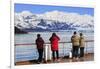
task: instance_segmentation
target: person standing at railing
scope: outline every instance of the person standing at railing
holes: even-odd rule
[[[59,61],[59,55],[58,46],[60,38],[55,34],[57,33],[53,33],[49,40],[50,40],[51,44],[51,47],[53,60],[54,62],[57,58],[57,61]],[[55,58],[55,54],[56,52],[56,56]]]
[[[44,46],[43,48],[44,44],[44,41],[41,36],[40,34],[37,34],[36,44],[39,56],[38,59],[38,63],[41,63],[43,58],[43,50]]]
[[[72,36],[71,38],[72,46],[72,55],[73,59],[78,59],[79,55],[78,56],[79,47],[79,43],[80,37],[78,36],[76,31],[75,31]]]
[[[80,57],[84,57],[84,53],[85,41],[84,37],[82,33],[80,33]]]

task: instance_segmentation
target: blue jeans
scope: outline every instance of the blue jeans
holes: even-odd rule
[[[59,59],[59,53],[58,50],[57,51],[52,51],[53,60],[55,60],[55,58],[57,57],[57,59]],[[57,56],[55,57],[55,56]]]
[[[79,46],[73,46],[72,55],[74,57],[78,57],[79,56],[78,51],[79,53]]]
[[[39,53],[38,62],[41,62],[43,58],[43,49],[38,49],[38,55]]]
[[[80,47],[80,57],[84,57],[84,47]]]

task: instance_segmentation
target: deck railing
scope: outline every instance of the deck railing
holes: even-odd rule
[[[37,49],[36,48],[36,44],[34,43],[22,43],[20,44],[15,44],[15,62],[23,61],[30,60],[36,60],[38,57]],[[65,42],[59,42],[59,53],[60,57],[68,56],[69,54],[70,51],[71,53],[72,47],[72,43],[69,41]],[[94,40],[86,40],[85,43],[85,54],[92,53],[94,53]],[[47,59],[45,60],[51,59],[51,49],[50,45],[51,47],[50,42],[46,42],[44,45],[45,48],[44,49],[45,56],[43,56]]]
[[[35,43],[23,43],[19,44],[15,44],[15,46],[26,45],[35,45]],[[71,41],[66,41],[68,42],[59,42],[59,44],[62,43],[71,43]],[[94,40],[87,40],[84,42],[94,42]],[[46,42],[45,44],[50,44],[50,42]]]

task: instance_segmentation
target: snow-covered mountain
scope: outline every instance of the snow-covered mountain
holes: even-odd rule
[[[28,11],[24,11],[20,13],[15,13],[15,26],[20,29],[27,30],[38,31],[42,31],[40,30],[44,31],[59,30],[93,30],[94,28],[94,20],[93,16],[87,15],[89,14],[81,15],[77,13],[71,13],[58,11],[54,10],[56,11],[47,12],[42,14],[34,14]]]

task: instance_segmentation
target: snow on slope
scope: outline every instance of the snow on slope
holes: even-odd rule
[[[47,25],[49,25],[53,28],[55,28],[54,24],[55,25],[57,25],[57,23],[60,23],[60,27],[61,26],[66,25],[65,24],[71,26],[69,25],[73,24],[72,25],[71,27],[80,28],[78,29],[85,28],[90,28],[88,29],[94,28],[94,20],[93,16],[87,15],[89,14],[81,15],[77,13],[62,12],[60,11],[54,10],[56,11],[46,12],[42,14],[34,14],[28,11],[24,11],[20,13],[15,13],[15,26],[23,29],[26,28],[34,28],[39,27],[45,29],[49,28],[48,27]],[[38,24],[42,21],[41,20],[45,21],[40,25]],[[47,24],[42,24],[45,23]],[[66,23],[64,24],[62,23]]]

